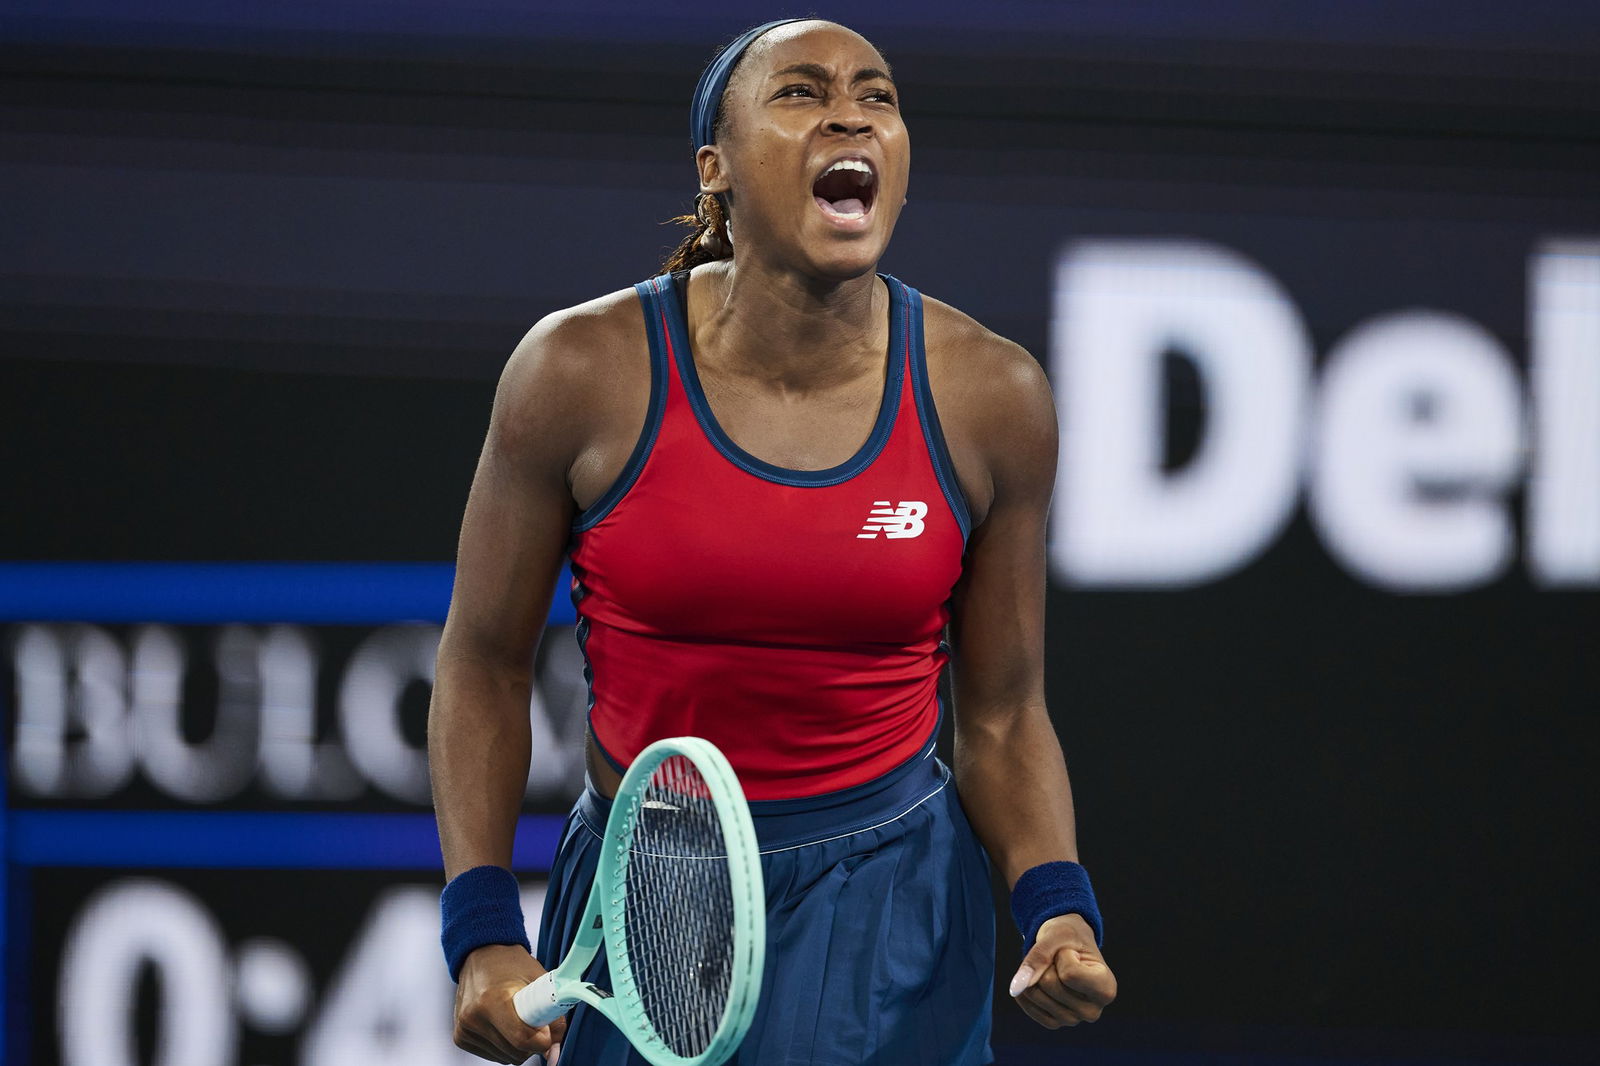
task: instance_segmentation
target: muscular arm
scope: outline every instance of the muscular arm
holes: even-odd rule
[[[512,839],[528,772],[530,736],[529,719],[533,657],[562,561],[574,508],[566,477],[572,461],[573,426],[563,423],[560,401],[564,386],[548,328],[536,327],[508,361],[498,386],[486,438],[470,491],[462,524],[451,605],[440,643],[428,731],[430,770],[447,878],[479,864],[510,866]]]
[[[1048,861],[1077,859],[1072,802],[1065,761],[1045,704],[1043,681],[1045,519],[1054,476],[1057,438],[1055,417],[1043,376],[1029,356],[1018,348],[992,390],[989,439],[984,450],[993,493],[987,512],[970,539],[964,575],[956,590],[952,623],[956,720],[955,770],[965,809],[987,850],[1010,886],[1029,868]]]
[[[1009,887],[1027,870],[1042,863],[1078,859],[1071,789],[1062,750],[1046,707],[1043,682],[1046,519],[1055,471],[1058,432],[1049,387],[1037,364],[1019,347],[989,335],[984,346],[985,386],[968,394],[962,421],[972,429],[988,495],[987,506],[970,539],[965,570],[954,596],[952,622],[955,711],[955,771],[963,805],[975,830]],[[1049,1028],[1095,1019],[1115,994],[1115,982],[1081,916],[1065,915],[1046,922],[1026,960],[1019,1003],[1032,1018]]]
[[[434,802],[447,878],[479,865],[511,866],[514,831],[531,759],[529,713],[534,653],[561,565],[575,508],[569,478],[586,438],[584,360],[570,350],[582,332],[552,318],[535,327],[509,359],[497,388],[488,431],[470,490],[460,535],[453,596],[440,645],[427,731]],[[534,1030],[522,1024],[510,1002],[513,993],[545,971],[520,945],[490,945],[471,951],[462,966],[457,989],[455,1039],[459,1046],[493,1062],[517,1063],[561,1040],[565,1022]]]

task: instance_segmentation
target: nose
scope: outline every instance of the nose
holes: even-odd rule
[[[867,135],[872,133],[873,128],[869,119],[859,101],[852,99],[842,100],[824,126],[829,134],[842,135]]]
[[[835,119],[829,121],[827,128],[830,133],[849,135],[866,135],[872,133],[872,126],[863,120],[848,122]]]

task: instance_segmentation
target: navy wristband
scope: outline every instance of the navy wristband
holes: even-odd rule
[[[467,955],[476,948],[489,944],[519,945],[531,952],[520,902],[520,889],[514,874],[502,867],[486,865],[472,868],[458,875],[447,884],[441,895],[442,932],[441,941],[452,981],[456,981]]]
[[[1024,939],[1024,954],[1032,948],[1040,927],[1049,919],[1066,914],[1079,914],[1093,931],[1097,947],[1103,943],[1103,924],[1088,876],[1083,866],[1075,862],[1058,861],[1046,863],[1030,868],[1018,880],[1011,893],[1010,905],[1016,924]]]

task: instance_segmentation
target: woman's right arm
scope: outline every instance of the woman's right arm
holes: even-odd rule
[[[588,373],[583,322],[553,315],[533,328],[509,359],[497,387],[489,428],[471,486],[461,529],[452,600],[440,643],[427,731],[433,796],[447,879],[479,865],[511,866],[514,831],[528,775],[530,752],[529,711],[535,650],[562,563],[575,507],[568,477],[585,443]],[[545,971],[521,946],[487,945],[470,952],[461,968],[456,991],[456,1044],[493,1062],[519,1063],[562,1038],[565,1022],[536,1030],[523,1025],[511,1006],[511,995]]]

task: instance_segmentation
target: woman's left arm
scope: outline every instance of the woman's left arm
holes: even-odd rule
[[[1045,704],[1043,676],[1046,519],[1055,472],[1058,438],[1050,387],[1037,363],[1022,348],[992,336],[993,349],[984,361],[1001,372],[987,375],[982,399],[967,395],[964,423],[982,423],[973,453],[981,456],[992,493],[985,513],[969,539],[964,574],[953,595],[952,633],[955,718],[955,772],[962,803],[977,834],[1010,888],[1029,870],[1046,863],[1078,860],[1071,789],[1063,753]],[[1097,1019],[1116,994],[1116,981],[1083,917],[1074,913],[1051,918],[1041,926],[1010,990],[1028,1016],[1050,1029]]]

